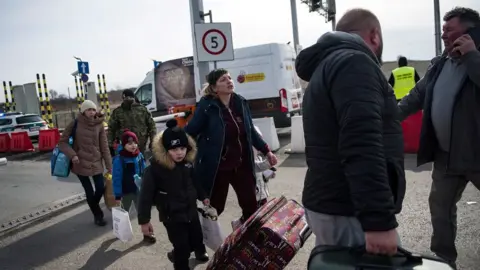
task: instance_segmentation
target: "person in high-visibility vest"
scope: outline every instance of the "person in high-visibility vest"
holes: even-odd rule
[[[394,91],[397,101],[401,100],[405,96],[406,96],[415,85],[420,79],[420,77],[415,69],[415,68],[408,66],[408,62],[406,57],[402,56],[398,58],[398,67],[392,71],[388,82],[392,87]]]

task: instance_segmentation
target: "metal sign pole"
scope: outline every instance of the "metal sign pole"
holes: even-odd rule
[[[203,0],[189,0],[190,3],[191,19],[192,36],[194,56],[193,55],[194,61],[195,87],[197,90],[201,89],[203,84],[206,83],[206,77],[209,72],[209,62],[198,62],[197,50],[195,34],[195,24],[200,23],[205,23],[202,15],[203,13]],[[200,95],[197,94],[197,102],[200,98]]]
[[[299,39],[298,24],[297,15],[296,0],[291,0],[291,8],[292,26],[294,46],[295,51],[298,56],[299,50],[299,44],[300,46]]]

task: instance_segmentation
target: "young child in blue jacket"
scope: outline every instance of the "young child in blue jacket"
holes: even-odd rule
[[[139,183],[135,179],[141,179],[146,166],[145,159],[138,147],[138,139],[136,134],[126,129],[122,135],[121,140],[121,145],[118,150],[118,154],[114,157],[113,161],[112,178],[114,195],[118,205],[121,205],[128,212],[133,202],[137,206],[139,191]],[[151,235],[144,235],[144,241],[151,243],[155,243],[156,240],[153,234]]]

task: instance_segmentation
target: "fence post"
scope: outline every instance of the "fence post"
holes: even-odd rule
[[[45,93],[45,97],[47,113],[48,122],[50,127],[53,128],[52,111],[52,110],[49,98],[47,85],[46,82],[46,78],[45,74],[42,74],[43,85]]]
[[[3,81],[3,86],[5,98],[5,105],[4,103],[5,112],[9,112],[11,108],[10,109],[10,105],[8,95],[7,86],[6,81]]]
[[[11,99],[11,107],[13,112],[17,111],[16,110],[16,106],[13,90],[13,85],[11,81],[9,81],[9,87]]]

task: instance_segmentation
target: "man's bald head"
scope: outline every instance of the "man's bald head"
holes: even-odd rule
[[[380,29],[380,23],[376,15],[370,11],[365,9],[358,8],[356,9],[352,9],[346,12],[341,18],[338,22],[336,26],[336,31],[346,32],[350,33],[353,32],[357,33],[362,32],[369,32],[375,29],[375,28]]]
[[[354,33],[360,36],[365,42],[371,50],[375,53],[377,57],[380,62],[382,61],[383,43],[380,23],[376,15],[370,11],[365,9],[358,8],[347,11],[338,22],[336,26],[336,31],[338,31],[350,33]]]

